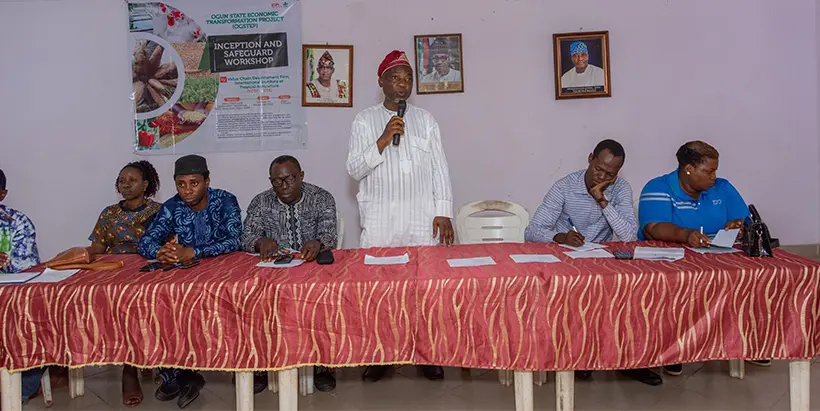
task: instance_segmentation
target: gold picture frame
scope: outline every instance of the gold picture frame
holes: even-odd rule
[[[555,100],[568,99],[610,97],[612,94],[611,75],[609,53],[609,31],[597,31],[595,32],[581,32],[553,34],[555,82]]]
[[[302,49],[302,107],[353,107],[353,78],[354,50],[352,45],[303,44]],[[330,77],[325,79],[328,85],[322,84],[322,76],[328,75],[328,60],[333,66],[329,73]],[[320,74],[320,63],[325,69]],[[331,59],[325,58],[327,52]]]

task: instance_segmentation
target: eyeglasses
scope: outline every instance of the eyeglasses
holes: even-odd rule
[[[290,175],[284,178],[270,178],[271,183],[274,187],[279,188],[286,184],[289,186],[293,185],[296,181],[297,176],[295,175]]]
[[[333,70],[334,68],[334,66],[319,66],[317,69],[317,71],[329,70]]]
[[[449,56],[444,55],[442,56],[434,56],[432,57],[432,61],[443,61],[449,59]]]

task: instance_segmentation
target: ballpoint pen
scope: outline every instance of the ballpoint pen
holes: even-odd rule
[[[569,225],[571,226],[571,230],[577,232],[579,232],[578,231],[573,222],[571,218],[572,217],[568,218]]]
[[[701,237],[699,237],[699,244],[701,248],[703,245],[702,234],[703,236],[703,226],[700,226],[700,231]]]

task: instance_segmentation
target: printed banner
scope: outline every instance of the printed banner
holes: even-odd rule
[[[304,109],[300,104],[301,82],[301,0],[280,1],[241,0],[228,2],[216,0],[181,0],[162,2],[128,0],[129,24],[129,49],[133,90],[134,128],[133,143],[137,153],[146,155],[271,150],[301,148],[306,146],[306,123]]]

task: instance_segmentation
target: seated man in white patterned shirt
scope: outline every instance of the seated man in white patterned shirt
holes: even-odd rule
[[[525,239],[529,242],[553,242],[577,247],[583,245],[585,241],[598,242],[612,241],[613,233],[622,241],[636,241],[638,223],[634,210],[632,189],[628,182],[617,176],[625,160],[625,152],[621,143],[608,139],[600,142],[589,156],[587,169],[574,172],[556,182],[546,195],[542,203],[537,209],[525,231]],[[649,385],[660,385],[663,379],[656,373],[648,369],[621,370],[624,375]],[[576,371],[576,378],[583,380],[590,379],[591,371]]]
[[[241,246],[247,252],[258,252],[262,260],[272,260],[278,255],[281,246],[300,251],[300,258],[308,263],[315,260],[321,252],[336,248],[337,244],[337,220],[335,200],[329,192],[317,186],[304,181],[304,173],[298,160],[290,155],[283,155],[274,159],[269,168],[269,177],[272,188],[257,195],[249,205],[243,227]],[[333,390],[337,383],[331,371],[324,367],[314,367],[314,385],[320,391],[325,392]],[[258,393],[264,390],[268,383],[266,371],[254,375],[254,392]]]

